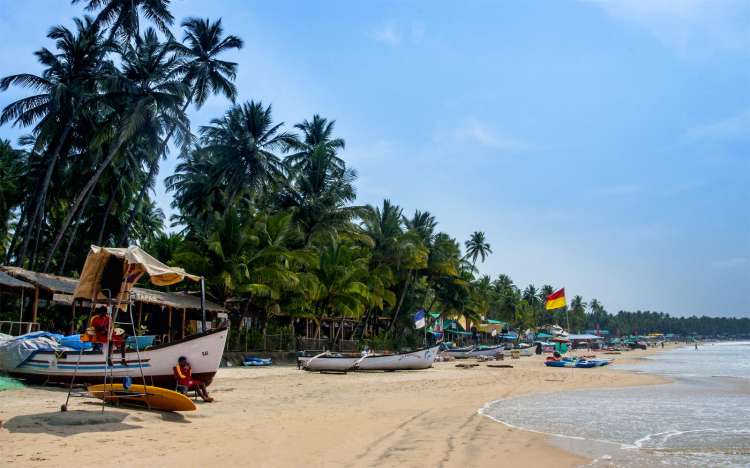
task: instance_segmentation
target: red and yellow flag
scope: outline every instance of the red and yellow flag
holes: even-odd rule
[[[565,290],[562,288],[548,296],[546,301],[545,308],[549,310],[564,308],[566,305]]]

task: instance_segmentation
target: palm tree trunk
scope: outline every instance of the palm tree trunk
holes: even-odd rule
[[[392,330],[396,322],[398,315],[403,304],[404,299],[408,289],[412,273],[409,270],[405,281],[404,289],[403,289],[392,320],[389,326],[388,331],[389,332]]]
[[[20,217],[15,229],[8,248],[5,254],[3,263],[8,264],[15,248],[18,237],[19,232],[22,228],[26,220],[28,209],[28,204],[24,203],[22,208]]]
[[[56,252],[62,238],[70,225],[73,217],[80,206],[88,191],[92,189],[96,184],[104,171],[109,165],[125,141],[125,137],[121,134],[111,148],[105,160],[101,163],[96,171],[88,181],[86,185],[81,192],[77,195],[59,229],[51,246],[45,262],[44,271],[46,272],[52,258]]]
[[[116,184],[113,184],[109,194],[107,202],[105,205],[105,210],[99,232],[97,240],[97,245],[101,246],[106,225],[111,208],[114,201],[114,196],[116,192]]]
[[[23,238],[19,253],[16,259],[16,265],[22,266],[26,253],[33,228],[39,218],[42,206],[41,201],[46,195],[55,166],[67,138],[72,128],[72,123],[70,120],[65,126],[56,145],[50,157],[46,172],[39,191],[36,196],[32,205],[32,215],[27,221],[26,235]]]
[[[42,235],[42,229],[45,223],[46,218],[47,214],[45,209],[47,197],[45,193],[45,195],[41,201],[42,211],[41,209],[42,216],[38,225],[36,229],[36,234],[32,231],[32,236],[34,239],[34,246],[29,267],[30,270],[35,270],[35,266],[37,261],[37,257],[39,244],[40,239]]]
[[[59,275],[63,275],[65,266],[68,258],[71,247],[74,242],[77,231],[80,225],[86,210],[88,203],[90,199],[91,195],[94,191],[93,186],[86,196],[79,211],[79,215],[74,225],[67,244],[63,259],[60,266],[59,271]]]
[[[148,175],[139,192],[134,205],[130,212],[129,216],[120,239],[120,245],[125,245],[129,240],[129,234],[131,227],[140,208],[143,199],[148,188],[151,184],[157,173],[159,165],[159,161],[162,155],[165,151],[169,141],[177,127],[177,123],[174,122],[161,144],[159,149],[150,165]],[[193,93],[191,90],[191,94],[182,109],[182,113],[184,114],[192,101]]]

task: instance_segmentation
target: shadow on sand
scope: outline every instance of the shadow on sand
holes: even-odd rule
[[[108,405],[104,412],[101,411],[101,404],[87,402],[82,405],[92,408],[71,410],[64,412],[59,411],[26,415],[15,416],[3,422],[2,427],[12,433],[44,433],[64,437],[84,433],[107,432],[117,432],[142,428],[136,423],[151,419],[158,419],[165,422],[187,424],[192,422],[179,413],[156,411],[149,411],[144,408],[140,408],[131,413],[126,408],[114,408]]]
[[[66,412],[57,411],[53,412],[16,416],[3,422],[3,428],[12,433],[45,433],[64,437],[82,433],[123,431],[141,427],[123,422],[128,415],[124,412],[110,410],[103,413],[99,410],[74,410]]]

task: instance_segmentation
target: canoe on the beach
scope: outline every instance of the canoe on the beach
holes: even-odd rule
[[[98,385],[92,385],[87,388],[88,392],[93,396],[111,403],[118,404],[125,404],[149,407],[151,410],[172,411],[193,411],[197,409],[194,403],[185,395],[181,393],[163,388],[151,386],[136,385],[132,385],[126,390],[122,384],[102,384]]]
[[[550,367],[572,367],[575,365],[575,361],[569,360],[550,360],[544,362],[545,366]]]
[[[604,366],[609,364],[612,360],[604,359],[583,359],[566,358],[557,361],[553,360],[545,361],[545,365],[548,367],[564,367],[587,368],[591,368]]]
[[[503,345],[499,345],[495,346],[483,347],[476,348],[468,353],[468,357],[494,357],[500,354],[505,354],[505,350]]]
[[[439,346],[411,352],[387,355],[379,354],[373,354],[365,356],[355,356],[332,353],[324,353],[311,357],[298,357],[300,365],[306,370],[313,371],[320,371],[341,372],[370,370],[374,371],[419,370],[431,367],[437,354]]]
[[[258,367],[269,366],[273,363],[271,358],[247,357],[243,360],[243,366],[250,367]]]
[[[475,348],[472,346],[468,346],[466,347],[449,348],[441,351],[441,353],[446,355],[451,356],[456,359],[464,359],[469,357],[469,353]]]

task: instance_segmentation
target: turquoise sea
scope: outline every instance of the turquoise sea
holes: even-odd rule
[[[552,395],[533,395],[492,402],[480,410],[482,414],[507,425],[551,435],[552,442],[566,449],[594,459],[592,467],[750,467],[750,342],[702,344],[697,351],[692,347],[679,348],[646,358],[642,364],[618,367],[632,371],[662,374],[673,380],[670,384],[614,389],[591,389],[563,392]],[[574,372],[585,372],[589,370],[579,369]]]

